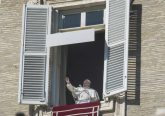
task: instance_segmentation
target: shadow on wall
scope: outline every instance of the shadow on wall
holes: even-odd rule
[[[140,82],[141,64],[141,22],[142,10],[142,6],[141,4],[137,4],[135,5],[131,5],[130,14],[130,23],[129,40],[129,48],[128,65],[128,83],[127,100],[127,105],[140,105]]]
[[[14,115],[17,116],[24,116],[26,115],[22,112],[18,112]]]

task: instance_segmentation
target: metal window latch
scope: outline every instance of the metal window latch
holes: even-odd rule
[[[40,102],[45,102],[45,99],[41,99],[43,100],[40,100]]]
[[[40,99],[40,102],[45,102],[46,94],[46,92],[44,92],[44,97],[41,101]]]

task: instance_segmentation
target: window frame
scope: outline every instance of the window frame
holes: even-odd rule
[[[100,9],[97,9],[101,7],[99,6],[86,7],[82,6],[81,9],[74,10],[74,8],[72,9],[66,10],[68,11],[64,10],[58,10],[62,13],[65,13],[63,12],[69,13],[70,11],[72,12],[75,11],[73,12],[82,11],[81,13],[89,12],[92,11],[96,11]],[[100,25],[90,25],[90,26],[79,27],[75,28],[71,28],[60,30],[60,29],[56,32],[60,31],[64,31],[63,32],[67,31],[80,30],[90,28],[94,28],[94,30],[97,26],[98,28],[96,29],[100,30]],[[105,20],[105,6],[101,5],[102,6],[104,10],[102,11],[104,12],[103,19],[103,24],[101,24],[101,26],[104,26],[106,18]],[[47,93],[46,94],[48,98],[48,86],[49,82],[48,84],[48,78],[46,78],[46,82],[47,80],[46,85],[46,91]],[[82,18],[83,18],[85,19],[84,20],[85,20],[86,20],[86,16],[85,18],[83,17],[85,16],[83,13]],[[51,49],[47,49],[47,52],[51,52],[49,50]],[[85,21],[83,21],[82,24],[82,25],[86,24],[84,23]],[[51,22],[49,18],[49,20],[49,25]],[[105,27],[103,27],[101,28],[105,30]],[[47,66],[49,66],[49,64],[47,61]],[[57,23],[57,25],[60,24],[62,23]],[[47,57],[49,60],[49,55]],[[45,101],[47,102],[49,98]],[[59,20],[60,22],[63,20]],[[50,28],[51,27],[47,28],[50,29]],[[49,29],[48,33],[50,31]],[[48,75],[48,73],[45,74]],[[56,22],[55,20],[54,22]],[[43,104],[45,104],[44,102]],[[105,71],[105,68],[104,69]],[[103,84],[104,86],[104,83]],[[58,96],[59,98],[59,95]]]
[[[91,6],[93,7],[88,6],[88,7],[75,8],[67,10],[58,10],[58,25],[57,29],[58,28],[56,32],[67,32],[72,31],[83,30],[90,29],[94,29],[95,34],[96,32],[105,31],[105,17],[104,19],[105,15],[105,5],[98,5],[100,6],[96,5],[98,6]],[[83,25],[84,26],[69,28],[62,29],[59,27],[62,27],[62,15],[73,14],[75,13],[81,13],[81,16],[80,17],[85,19],[83,21],[85,22],[81,22],[79,23]],[[100,24],[85,26],[86,24],[86,17],[84,16],[84,12],[86,16],[86,12],[90,12],[92,11],[103,11],[103,24]],[[55,99],[60,99],[57,97],[60,95],[58,91],[56,94],[57,98]],[[49,101],[53,100],[51,99],[47,100]],[[58,104],[56,100],[55,101],[55,103]],[[48,94],[50,95],[53,93],[49,94],[51,93]],[[60,47],[59,45],[58,49]],[[57,57],[56,55],[55,57]],[[52,92],[51,90],[50,92]],[[57,47],[56,48],[57,50]],[[57,64],[56,65],[57,67]]]
[[[85,18],[85,26],[89,26],[94,25],[104,24],[104,10],[105,9],[101,10],[87,11],[85,13],[86,17]],[[91,12],[91,14],[95,12],[96,14],[96,12],[101,13],[102,17],[102,23],[91,24],[87,24],[87,20],[91,19],[87,17],[88,12],[90,14]]]
[[[97,6],[87,7],[77,8],[66,10],[59,10],[59,24],[58,22],[59,27],[58,27],[60,32],[62,32],[76,30],[86,29],[93,28],[95,29],[95,26],[98,31],[100,29],[101,30],[105,29],[105,5],[95,5]],[[80,18],[81,16],[80,23],[80,27],[67,28],[63,28],[63,23],[62,19],[63,15],[75,14],[79,13],[80,13]],[[86,14],[87,12],[91,12],[93,11],[103,11],[103,24],[87,25],[86,24]]]

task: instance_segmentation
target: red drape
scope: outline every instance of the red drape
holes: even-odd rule
[[[98,102],[92,102],[90,103],[76,104],[70,105],[58,106],[54,106],[52,112],[53,110],[53,116],[64,116],[68,115],[73,116],[98,116],[99,107],[100,103]]]

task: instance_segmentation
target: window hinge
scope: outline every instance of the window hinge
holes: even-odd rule
[[[45,102],[46,94],[46,93],[45,91],[43,97],[45,97],[41,100],[39,101],[41,102]]]

